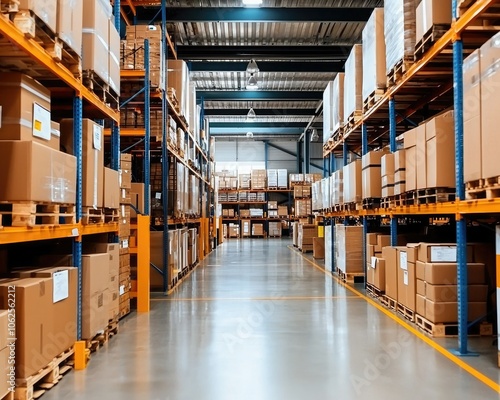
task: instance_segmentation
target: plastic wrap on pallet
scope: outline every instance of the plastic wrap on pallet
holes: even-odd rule
[[[332,236],[332,226],[328,225],[330,226],[325,226],[325,231],[324,229],[325,234],[324,239],[325,237],[325,268],[328,272],[329,271],[331,270],[332,262],[332,248],[331,244]]]
[[[56,3],[52,0],[22,0],[18,1],[14,1],[11,3],[18,3],[19,10],[30,10],[39,18],[54,32],[56,31],[57,11]],[[2,3],[6,3],[4,0]]]
[[[57,0],[57,27],[56,32],[59,38],[68,46],[81,58],[82,44],[82,22],[83,0]]]
[[[337,132],[340,128],[344,126],[345,121],[344,108],[344,91],[345,73],[338,73],[334,81],[333,93],[332,108],[332,133]]]
[[[314,182],[312,185],[311,189],[312,193],[312,210],[314,211],[318,211],[322,209],[322,199],[321,186],[321,182]]]
[[[274,169],[268,169],[267,172],[267,176],[268,188],[277,188],[278,186],[278,170]]]
[[[189,169],[185,167],[184,170],[184,181],[183,202],[183,212],[185,213],[189,213],[189,193],[190,187],[189,182]]]
[[[363,31],[362,37],[363,49],[363,99],[364,101],[374,92],[379,89],[385,89],[387,84],[386,71],[386,58],[385,60],[386,48],[384,34],[384,8],[375,8]]]
[[[108,43],[109,47],[108,66],[108,83],[113,90],[119,96],[120,92],[120,37],[119,33],[114,25],[113,21],[110,18],[108,21]]]
[[[334,172],[333,177],[333,183],[334,181],[333,190],[333,194],[332,199],[334,204],[332,205],[339,205],[344,203],[344,191],[343,178],[344,174],[342,169]]]
[[[330,201],[331,201],[330,192],[330,180],[329,178],[326,178],[322,179],[321,184],[322,190],[321,188],[322,196],[322,209],[325,209],[330,207],[331,206]]]
[[[278,183],[278,187],[281,188],[287,188],[288,186],[288,174],[286,169],[278,169],[277,171],[278,179],[277,177]]]
[[[363,77],[363,54],[362,45],[356,44],[353,47],[345,65],[344,97],[344,117],[349,118],[355,111],[362,111],[363,107],[362,89]]]
[[[452,0],[422,0],[416,10],[416,41],[417,43],[423,39],[424,35],[435,25],[450,25],[452,21]]]
[[[343,167],[343,177],[345,182],[343,186],[344,192],[344,203],[357,203],[361,202],[362,196],[362,164],[361,160],[357,160],[352,162],[348,166]]]
[[[328,84],[323,94],[323,144],[327,143],[329,139],[333,133],[333,109],[334,87],[334,82],[332,81],[328,83]]]
[[[183,60],[169,60],[168,65],[168,86],[175,89],[178,102],[179,102],[180,114],[184,116],[189,121],[189,84],[190,86],[189,71],[187,65]]]
[[[384,7],[385,12],[384,19],[384,26],[386,46],[386,63],[387,73],[390,73],[400,60],[408,58],[413,59],[416,41],[416,0],[384,0]]]

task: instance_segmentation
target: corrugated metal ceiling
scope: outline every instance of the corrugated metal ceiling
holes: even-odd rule
[[[298,108],[302,109],[311,108],[312,112],[318,105],[318,101],[260,101],[256,102],[252,101],[205,101],[205,108],[210,109],[248,109],[252,106],[255,110],[262,109],[289,109]]]

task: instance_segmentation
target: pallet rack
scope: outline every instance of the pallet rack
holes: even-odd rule
[[[144,128],[120,128],[118,136],[136,141],[121,152],[127,152],[139,145],[144,154],[143,165],[143,182],[146,188],[150,188],[151,144],[152,144],[150,114],[153,107],[161,107],[162,113],[161,141],[159,145],[161,150],[162,170],[162,190],[161,194],[164,216],[162,225],[164,254],[162,266],[156,266],[150,263],[150,257],[143,257],[144,252],[149,253],[149,233],[151,225],[149,213],[151,202],[149,190],[145,190],[144,210],[137,210],[148,218],[147,222],[137,223],[138,237],[144,238],[142,241],[138,238],[138,245],[142,247],[137,249],[138,258],[137,279],[137,292],[131,292],[131,297],[138,297],[138,311],[149,311],[150,271],[151,266],[163,276],[163,292],[168,295],[170,278],[168,272],[169,258],[169,228],[189,225],[198,227],[199,258],[201,262],[208,253],[207,249],[210,245],[209,233],[210,229],[210,202],[207,200],[207,208],[199,218],[186,218],[174,219],[166,215],[169,206],[168,201],[169,157],[174,157],[178,163],[182,163],[192,174],[198,178],[200,186],[200,193],[206,193],[211,191],[209,160],[210,155],[205,153],[190,131],[183,117],[175,108],[171,100],[167,95],[168,80],[166,72],[164,89],[152,90],[150,84],[149,42],[146,38],[144,42],[144,70],[121,70],[120,75],[122,82],[135,83],[143,85],[141,89],[122,102],[121,107],[134,102],[143,103],[144,117]],[[188,163],[184,159],[168,140],[167,127],[167,120],[170,115],[175,120],[177,127],[182,129],[185,135],[185,141],[193,146],[200,166],[205,165],[208,173],[203,177],[203,167],[199,172]],[[161,21],[163,55],[165,60],[165,72],[167,70],[169,52],[176,59],[176,51],[167,33],[166,24],[166,1],[162,0],[161,5]],[[113,152],[120,150],[119,139],[114,139]],[[116,135],[116,130],[106,130],[104,135],[111,136]],[[115,6],[121,7],[119,3],[115,1]],[[203,111],[201,118],[203,122]]]
[[[388,137],[391,152],[396,152],[396,137],[398,133],[398,124],[404,123],[413,124],[408,118],[424,108],[429,103],[434,102],[439,110],[454,105],[455,131],[456,200],[451,202],[410,206],[401,206],[382,209],[327,213],[332,229],[336,218],[343,217],[346,224],[348,217],[362,217],[364,240],[366,240],[369,216],[390,217],[391,245],[397,245],[397,218],[403,216],[418,215],[456,216],[456,230],[458,275],[458,328],[458,349],[455,353],[462,356],[471,355],[467,346],[467,294],[466,219],[469,214],[500,214],[500,199],[465,200],[465,189],[463,173],[463,64],[464,52],[478,48],[500,29],[496,27],[476,27],[472,25],[475,19],[486,13],[499,0],[478,0],[458,17],[458,0],[452,0],[453,22],[451,27],[425,54],[421,59],[413,64],[409,69],[363,116],[352,128],[340,134],[324,146],[325,165],[329,167],[330,173],[335,171],[335,154],[341,153],[344,166],[347,162],[349,148],[360,151],[362,155],[367,153],[369,144]],[[413,98],[399,106],[395,100],[396,95]],[[387,124],[387,119],[389,123],[389,131],[374,127]],[[364,262],[366,274],[366,246],[364,246]],[[443,64],[451,68],[447,72],[442,68]],[[497,260],[497,272],[500,266]],[[334,251],[332,239],[332,252]]]

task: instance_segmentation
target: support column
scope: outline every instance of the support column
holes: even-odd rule
[[[367,277],[367,254],[366,250],[368,229],[368,224],[367,217],[363,215],[362,220],[363,227],[362,252],[362,257],[364,276],[365,287],[366,287]],[[366,125],[362,123],[362,157],[368,153],[368,134]]]
[[[389,123],[390,145],[390,151],[393,153],[397,151],[396,139],[397,129],[396,113],[395,102],[394,98],[389,99]],[[398,226],[397,221],[397,217],[391,216],[390,224],[391,240],[391,246],[397,246],[397,230]]]
[[[349,150],[348,147],[347,142],[344,141],[343,146],[343,166],[347,166],[348,164],[348,154]],[[344,225],[347,226],[348,224],[348,220],[346,217],[344,220]],[[345,177],[343,175],[343,181]],[[344,200],[345,202],[345,199]]]
[[[311,165],[310,154],[311,134],[309,130],[306,130],[304,134],[304,173],[308,174],[309,172],[310,174],[310,163]]]
[[[137,219],[137,261],[138,259],[137,268],[137,308],[138,312],[150,312],[150,217],[145,215],[138,215]]]
[[[301,145],[301,141],[297,141],[297,153],[296,151],[297,156],[296,163],[297,168],[297,173],[302,173],[303,170],[302,167]]]

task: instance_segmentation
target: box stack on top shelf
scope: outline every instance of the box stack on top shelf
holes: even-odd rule
[[[420,59],[431,46],[436,41],[448,31],[451,25],[452,19],[452,1],[422,0],[416,9],[416,27],[415,31],[416,35],[415,60]]]
[[[363,46],[359,44],[355,44],[353,47],[345,65],[344,99],[344,109],[345,123],[350,126],[352,126],[360,120],[363,112],[363,94],[362,90],[363,78]]]
[[[266,184],[267,174],[266,170],[258,170],[256,169],[251,171],[251,186],[252,190],[262,190],[266,189]]]

